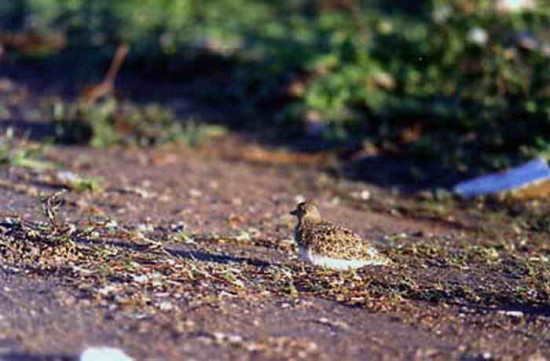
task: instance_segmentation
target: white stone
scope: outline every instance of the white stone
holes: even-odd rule
[[[83,351],[80,357],[79,361],[133,361],[134,359],[126,354],[121,350],[116,348],[100,346],[101,347],[89,347]]]

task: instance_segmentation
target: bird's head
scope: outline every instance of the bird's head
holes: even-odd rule
[[[291,211],[290,214],[296,216],[300,221],[305,219],[310,220],[320,220],[321,218],[320,214],[316,206],[309,201],[305,201],[298,204],[295,210]]]

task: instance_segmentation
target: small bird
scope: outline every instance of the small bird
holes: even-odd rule
[[[312,203],[307,201],[298,204],[296,209],[289,213],[299,218],[295,230],[295,240],[299,248],[300,257],[304,260],[313,264],[339,270],[346,270],[358,268],[368,265],[388,265],[391,261],[382,255],[367,242],[349,230],[322,219],[318,210]]]

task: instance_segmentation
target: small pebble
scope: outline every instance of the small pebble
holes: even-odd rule
[[[103,347],[89,347],[83,351],[80,357],[79,361],[133,361],[134,359],[126,354],[122,350],[115,348],[101,346]]]

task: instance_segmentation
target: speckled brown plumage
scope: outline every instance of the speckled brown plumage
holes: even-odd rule
[[[342,260],[363,262],[365,264],[386,264],[390,262],[386,257],[380,254],[367,242],[363,240],[356,234],[349,230],[322,219],[316,207],[311,202],[303,202],[297,205],[297,209],[290,213],[298,217],[298,223],[295,230],[295,239],[299,247],[302,258],[311,261],[311,255],[333,258]],[[355,268],[359,266],[351,266],[347,268]]]

